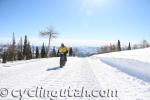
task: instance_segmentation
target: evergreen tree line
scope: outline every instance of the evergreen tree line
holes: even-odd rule
[[[131,44],[129,41],[128,46],[121,46],[121,43],[119,39],[116,44],[111,44],[110,42],[110,45],[106,45],[99,48],[98,51],[99,54],[113,52],[122,51],[136,49],[145,48],[150,47],[150,43],[149,43],[145,40],[144,39],[141,43],[135,44],[131,46]]]
[[[46,58],[47,56],[47,52],[48,52],[46,47],[45,47],[44,42],[40,50],[39,46],[38,48],[37,46],[35,51],[32,46],[31,46],[29,41],[26,35],[25,34],[24,41],[23,43],[22,38],[20,38],[19,42],[16,46],[16,43],[14,33],[13,34],[12,43],[8,45],[8,47],[3,53],[2,57],[3,61],[1,62],[6,63],[8,61],[24,60],[29,60],[35,58]],[[54,49],[51,53],[54,58],[56,56],[56,52]]]

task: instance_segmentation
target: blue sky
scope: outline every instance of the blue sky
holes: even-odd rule
[[[27,34],[29,38],[37,41],[40,37],[39,36],[39,31],[44,30],[51,25],[55,27],[55,30],[59,32],[58,40],[59,39],[65,40],[69,39],[80,40],[95,40],[110,41],[114,41],[119,39],[123,41],[139,41],[145,39],[150,40],[150,0],[0,0],[0,39],[11,38],[14,31],[16,38],[18,38]]]

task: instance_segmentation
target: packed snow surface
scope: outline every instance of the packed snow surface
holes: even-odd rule
[[[37,59],[25,61],[21,61],[11,62],[4,64],[0,64],[0,100],[150,100],[150,79],[149,75],[150,69],[150,48],[144,49],[129,51],[99,55],[95,55],[90,57],[84,58],[72,57],[68,57],[67,65],[63,68],[59,68],[59,58],[51,58]]]

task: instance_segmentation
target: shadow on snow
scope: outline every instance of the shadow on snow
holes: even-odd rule
[[[62,68],[59,67],[56,67],[52,68],[48,68],[47,71],[58,70]]]

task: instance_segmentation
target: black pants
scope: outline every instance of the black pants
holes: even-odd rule
[[[67,57],[66,54],[60,54],[60,60],[62,60],[67,61]]]

